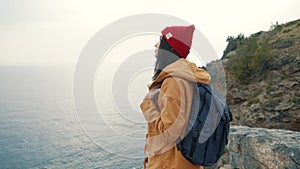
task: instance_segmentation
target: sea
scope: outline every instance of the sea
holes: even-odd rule
[[[91,117],[86,117],[86,119],[82,119],[83,115],[78,115],[74,104],[73,81],[74,69],[70,68],[55,66],[43,67],[45,66],[0,66],[0,169],[82,169],[96,169],[100,168],[115,169],[128,169],[141,168],[143,165],[143,138],[146,131],[146,123],[110,123],[110,121],[118,121],[116,117],[101,115],[102,119]],[[133,143],[128,139],[119,139],[121,134],[117,131],[114,133],[104,130],[100,130],[101,126],[108,126],[115,130],[124,129],[131,138],[139,138],[138,143]],[[94,132],[92,134],[84,124],[97,124],[92,127]],[[111,108],[104,109],[100,111],[110,114]],[[101,99],[101,93],[98,98]],[[102,138],[98,140],[95,138]]]

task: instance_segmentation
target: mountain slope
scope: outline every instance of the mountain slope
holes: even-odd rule
[[[296,20],[285,24],[277,25],[272,25],[272,30],[265,32],[262,31],[251,35],[250,37],[245,37],[241,34],[237,37],[228,37],[227,41],[228,43],[221,61],[224,68],[226,77],[227,91],[226,97],[234,117],[233,124],[244,125],[254,127],[274,128],[300,131],[300,40],[300,20]],[[216,63],[220,61],[216,61],[207,65],[208,71]],[[217,73],[209,72],[213,74]]]

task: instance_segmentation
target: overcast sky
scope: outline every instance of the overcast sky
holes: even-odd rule
[[[269,30],[271,23],[285,23],[293,20],[300,19],[300,0],[294,0],[218,0],[203,1],[201,0],[186,1],[180,0],[152,0],[148,1],[136,0],[127,0],[121,1],[109,0],[105,1],[95,0],[0,0],[0,65],[75,65],[77,59],[84,46],[91,37],[104,26],[118,19],[135,14],[148,13],[159,13],[166,14],[180,18],[195,25],[208,39],[211,43],[220,57],[226,46],[226,38],[231,35],[235,36],[242,33],[248,36],[261,30]]]

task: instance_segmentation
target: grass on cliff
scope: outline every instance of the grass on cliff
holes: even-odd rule
[[[259,80],[263,79],[268,71],[273,69],[279,59],[275,50],[281,50],[293,46],[295,41],[300,40],[300,20],[296,20],[285,24],[278,25],[278,23],[271,26],[270,31],[266,32],[261,31],[250,36],[246,38],[243,34],[239,34],[237,37],[229,36],[227,39],[228,44],[224,52],[222,59],[226,58],[230,59],[229,69],[229,73],[233,74],[240,82],[246,84],[254,80]]]
[[[229,67],[229,71],[239,80],[246,83],[258,75],[261,75],[265,70],[269,69],[272,64],[272,60],[273,58],[271,54],[271,49],[269,45],[268,44],[261,41],[255,36],[249,36],[251,37],[241,39],[238,43],[238,46],[234,54],[230,56],[230,60],[231,60]]]

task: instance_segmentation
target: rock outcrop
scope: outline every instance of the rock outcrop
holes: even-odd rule
[[[254,128],[243,126],[232,126],[230,131],[230,136],[229,147],[226,154],[220,159],[217,165],[212,168],[219,168],[228,169],[232,168],[239,169],[300,169],[300,133],[292,131],[286,130],[270,129],[258,128]]]

